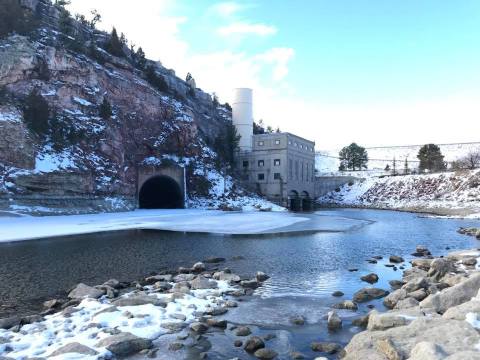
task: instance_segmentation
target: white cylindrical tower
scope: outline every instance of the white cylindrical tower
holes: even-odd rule
[[[246,88],[238,88],[234,90],[234,99],[232,105],[232,121],[237,130],[237,132],[240,136],[239,147],[241,151],[252,151],[253,122],[252,92],[252,89]]]

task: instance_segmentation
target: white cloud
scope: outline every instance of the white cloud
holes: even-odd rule
[[[243,7],[243,6],[236,2],[230,1],[228,2],[224,2],[218,3],[214,5],[211,7],[211,11],[223,17],[229,17],[240,11]]]
[[[242,35],[240,36],[249,35],[266,36],[273,35],[277,33],[276,27],[259,23],[254,24],[245,22],[234,22],[234,23],[218,28],[218,32],[221,36]]]
[[[272,48],[264,53],[257,56],[257,58],[265,62],[266,64],[273,65],[273,72],[272,77],[274,81],[280,81],[284,79],[288,74],[288,64],[294,55],[295,51],[291,48]]]

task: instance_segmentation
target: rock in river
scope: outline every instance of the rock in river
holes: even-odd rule
[[[244,349],[246,351],[252,353],[261,348],[264,348],[265,346],[264,342],[260,337],[256,336],[252,336],[245,342]]]
[[[116,335],[110,336],[99,341],[95,346],[98,347],[105,347],[115,355],[118,356],[126,356],[131,355],[137,353],[142,350],[147,349],[152,347],[152,341],[148,339],[144,339],[136,336],[130,333],[123,332]]]
[[[200,275],[190,282],[191,288],[192,289],[194,290],[199,289],[216,289],[218,286],[216,281],[208,279],[203,276]]]
[[[329,354],[334,354],[340,351],[342,347],[338,344],[329,342],[313,342],[311,345],[311,349],[316,352],[321,352]]]
[[[404,262],[404,259],[400,256],[392,255],[391,257],[390,255],[389,261],[392,263],[400,263]]]
[[[254,356],[262,360],[270,360],[275,358],[278,354],[274,350],[265,348],[262,348],[255,351]]]
[[[378,299],[386,296],[390,293],[389,292],[382,289],[376,288],[363,288],[358,291],[354,294],[353,301],[359,303],[366,302],[374,299]]]
[[[378,282],[379,276],[374,273],[370,273],[370,274],[362,276],[361,279],[363,281],[367,282],[371,284]]]
[[[342,321],[341,319],[335,311],[330,311],[329,313],[328,311],[327,325],[329,330],[332,331],[336,331],[342,328]]]
[[[80,283],[67,295],[70,299],[97,298],[101,297],[104,293],[103,291],[87,285],[82,283]]]

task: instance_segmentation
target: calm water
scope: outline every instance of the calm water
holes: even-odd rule
[[[435,256],[447,253],[446,246],[452,250],[479,247],[480,243],[472,237],[459,235],[456,231],[460,226],[480,226],[479,221],[424,218],[414,214],[385,211],[342,209],[322,211],[321,215],[333,215],[362,220],[361,224],[346,232],[272,236],[229,236],[146,231],[127,231],[47,239],[0,245],[0,316],[18,312],[34,311],[41,300],[65,294],[65,290],[80,282],[95,285],[112,278],[123,280],[135,280],[151,272],[185,266],[212,256],[227,257],[226,265],[239,274],[251,276],[259,269],[272,277],[264,286],[257,291],[258,295],[226,315],[231,321],[259,326],[258,332],[275,332],[277,339],[272,341],[274,347],[287,353],[294,348],[308,353],[308,345],[312,340],[327,339],[346,342],[356,329],[347,329],[334,335],[326,333],[324,316],[332,304],[339,301],[330,295],[334,290],[342,290],[347,298],[366,284],[359,281],[360,276],[374,271],[381,277],[377,286],[388,289],[388,280],[401,277],[400,273],[384,266],[383,260],[373,266],[364,261],[374,255],[403,255],[408,261],[417,244],[426,245]],[[213,335],[218,338],[211,351],[214,358],[216,352],[222,357],[233,341],[227,333]],[[309,324],[293,331],[288,322],[289,315],[305,314]],[[230,356],[245,356],[241,351],[228,350]],[[341,313],[347,324],[353,313]],[[231,260],[235,256],[244,256],[243,260]],[[359,272],[349,272],[348,268],[358,268]],[[358,313],[367,312],[363,306]],[[378,301],[375,306],[382,307]]]

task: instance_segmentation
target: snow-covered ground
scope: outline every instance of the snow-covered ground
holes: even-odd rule
[[[480,217],[480,171],[465,171],[457,173],[453,172],[427,175],[412,175],[380,178],[376,177],[369,177],[350,185],[344,185],[339,190],[331,192],[319,198],[318,203],[329,204],[345,206],[366,206],[382,208],[427,211],[437,212],[437,210],[442,209],[441,213],[447,214],[450,209],[452,215],[459,214],[470,217]]]
[[[47,237],[119,230],[138,229],[150,229],[193,232],[200,232],[234,234],[251,234],[267,232],[308,220],[308,218],[285,212],[260,212],[256,211],[242,212],[232,212],[212,211],[193,209],[179,209],[177,210],[138,210],[130,212],[77,215],[50,216],[42,217],[0,217],[0,242],[15,241]]]

